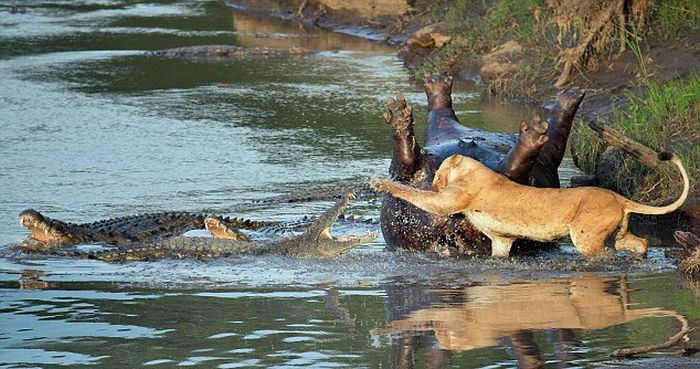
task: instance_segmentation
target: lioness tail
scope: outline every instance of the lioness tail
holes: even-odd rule
[[[681,196],[674,203],[664,206],[651,206],[638,203],[630,200],[626,200],[626,212],[653,215],[660,215],[669,213],[676,210],[682,206],[689,194],[690,183],[688,175],[680,159],[674,154],[667,152],[663,152],[659,154],[659,159],[664,161],[671,160],[678,168],[682,176],[684,187]]]

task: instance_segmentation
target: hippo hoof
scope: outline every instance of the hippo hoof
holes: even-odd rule
[[[405,98],[398,95],[396,99],[388,98],[386,104],[387,110],[384,114],[385,123],[397,131],[401,132],[413,129],[413,124],[414,124],[412,112],[412,107],[407,102]]]
[[[522,122],[520,127],[519,142],[526,147],[534,149],[538,149],[546,143],[548,139],[547,133],[548,129],[548,122],[542,120],[537,114],[529,123],[525,122]]]
[[[574,113],[577,110],[585,95],[585,91],[579,89],[575,87],[565,90],[560,92],[557,97],[557,101],[560,105],[565,111],[570,111]]]
[[[428,76],[424,79],[424,87],[426,91],[434,93],[440,92],[443,93],[450,93],[452,89],[453,81],[453,77],[449,75],[440,75],[436,74]]]

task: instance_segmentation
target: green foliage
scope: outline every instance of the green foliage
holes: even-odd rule
[[[678,39],[700,30],[700,1],[696,0],[656,0],[654,6],[654,11],[652,17],[652,31],[663,37],[670,39]]]
[[[457,32],[468,16],[466,11],[471,4],[470,4],[474,0],[456,0],[451,2],[445,14],[445,21],[447,22],[448,26],[452,32]]]
[[[643,83],[647,90],[647,95],[643,97],[628,93],[627,97],[632,104],[629,108],[614,115],[614,121],[616,125],[622,128],[638,141],[648,146],[658,148],[663,147],[667,138],[672,135],[682,137],[683,130],[692,135],[697,135],[700,130],[700,85],[700,79],[697,74],[693,74],[687,80],[674,82],[663,85],[647,80]],[[696,150],[700,150],[700,145],[696,145]]]
[[[686,80],[674,82],[663,85],[646,80],[647,95],[643,97],[628,94],[628,98],[632,103],[630,108],[614,115],[613,126],[623,129],[634,139],[652,148],[663,149],[672,144],[671,149],[675,154],[679,156],[688,170],[691,177],[691,186],[700,174],[700,78],[696,73]],[[669,176],[665,174],[661,178],[668,180]],[[644,185],[638,190],[645,190]]]
[[[544,0],[523,0],[519,1],[497,0],[490,9],[486,19],[490,26],[485,35],[493,37],[493,35],[503,36],[523,42],[531,42],[535,38],[538,28],[538,23],[535,16],[537,9],[542,9],[545,4]]]
[[[624,132],[631,138],[657,151],[670,150],[679,157],[688,171],[691,178],[691,187],[700,175],[700,77],[694,73],[688,79],[672,82],[664,85],[645,79],[643,83],[646,90],[645,94],[628,93],[626,97],[630,104],[626,109],[615,111],[610,124],[614,128]],[[660,174],[651,170],[627,155],[622,155],[620,159],[619,175],[615,183],[609,184],[625,195],[640,200],[666,199],[679,192],[679,177],[675,168],[670,165],[664,166]],[[603,147],[602,141],[587,127],[574,127],[576,164],[585,172],[592,173]]]
[[[646,59],[642,51],[639,34],[635,33],[626,43],[638,60],[640,77],[639,82],[643,93],[629,92],[624,95],[629,104],[625,109],[614,111],[610,125],[636,141],[657,151],[670,150],[679,157],[688,171],[691,178],[691,187],[700,174],[700,77],[696,74],[691,74],[688,78],[664,84],[652,80],[646,66]],[[668,198],[678,191],[678,179],[677,170],[668,166],[662,167],[660,174],[651,170],[627,155],[619,155],[615,161],[619,163],[619,174],[613,183],[604,183],[605,186],[612,186],[623,194],[638,200],[650,200],[656,198]],[[589,128],[574,127],[577,166],[588,173],[594,172],[599,156],[604,149],[603,141]]]
[[[574,157],[578,168],[589,174],[594,174],[596,164],[600,155],[605,148],[604,142],[599,137],[590,127],[582,123],[578,123],[573,126],[571,136],[576,141],[571,150],[575,150]]]

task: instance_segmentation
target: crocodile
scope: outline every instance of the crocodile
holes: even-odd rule
[[[305,216],[298,220],[284,221],[268,221],[254,220],[238,217],[227,217],[185,212],[167,212],[142,214],[102,220],[94,222],[78,224],[50,218],[33,209],[26,209],[19,214],[20,223],[31,232],[28,238],[20,242],[16,247],[25,251],[36,252],[50,252],[54,250],[79,244],[95,243],[114,246],[126,246],[141,242],[149,242],[181,235],[192,230],[208,229],[217,232],[214,237],[234,239],[248,239],[242,230],[254,231],[268,238],[294,232],[302,231],[318,218],[314,216]],[[376,219],[359,216],[339,214],[338,221],[369,225],[379,224]],[[212,227],[216,224],[217,228]]]
[[[384,118],[393,135],[393,153],[389,173],[393,180],[422,189],[429,189],[436,171],[444,159],[456,154],[472,157],[485,165],[517,182],[538,187],[559,187],[558,168],[562,160],[575,114],[584,96],[583,92],[574,88],[559,94],[546,122],[536,117],[528,123],[521,123],[519,134],[503,133],[493,133],[465,126],[460,123],[452,107],[452,77],[433,74],[424,80],[424,87],[428,102],[428,123],[426,129],[425,142],[422,148],[416,141],[412,108],[403,97],[388,98]],[[436,252],[444,256],[479,255],[490,255],[490,242],[461,216],[439,217],[428,213],[400,199],[388,195],[383,201],[380,216],[383,235],[390,249],[405,249],[419,251]],[[518,201],[515,199],[503,199],[503,201]]]
[[[172,212],[150,213],[107,219],[94,222],[78,224],[50,218],[33,209],[28,209],[21,212],[19,216],[19,223],[31,231],[29,238],[21,242],[17,247],[27,251],[43,252],[77,244],[96,243],[115,246],[154,241],[180,235],[191,230],[204,229],[206,222],[214,220],[227,224],[229,228],[228,237],[232,237],[234,229],[256,230],[268,227],[276,226],[281,222],[251,220],[242,218],[217,217],[185,212]],[[243,234],[239,232],[234,234],[240,238],[245,238]]]
[[[356,197],[365,200],[371,200],[379,197],[379,194],[370,187],[369,183],[364,182],[358,183],[351,183],[333,186],[318,188],[309,188],[299,191],[253,200],[256,203],[268,204],[291,203],[330,200],[338,200],[346,191],[353,191],[356,195]]]
[[[147,261],[169,257],[174,258],[186,258],[209,259],[235,255],[264,254],[278,254],[294,257],[318,257],[322,258],[333,257],[343,254],[378,237],[380,231],[374,231],[358,236],[335,237],[331,235],[331,227],[346,209],[353,194],[349,191],[340,198],[335,205],[308,223],[303,233],[279,238],[257,240],[246,238],[233,237],[221,238],[216,236],[240,232],[228,222],[220,218],[212,217],[204,219],[205,227],[216,237],[196,237],[180,236],[119,246],[113,248],[86,252],[75,249],[63,248],[52,250],[52,253],[59,255],[100,260],[108,262]]]
[[[298,57],[310,55],[315,52],[301,47],[281,48],[242,47],[231,45],[199,45],[197,46],[190,46],[177,48],[148,51],[144,54],[148,56],[174,58],[209,59],[235,59],[258,58],[283,57]]]

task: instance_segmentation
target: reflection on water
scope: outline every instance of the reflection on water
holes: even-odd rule
[[[691,314],[689,325],[697,324],[698,318],[682,300],[693,301],[694,297],[686,291],[668,292],[645,288],[649,281],[642,278],[610,277],[583,275],[578,277],[501,281],[447,289],[432,287],[429,283],[411,284],[393,283],[368,289],[340,289],[324,286],[315,289],[239,290],[121,291],[108,284],[81,283],[58,283],[48,290],[17,290],[12,282],[0,284],[0,318],[4,323],[0,328],[0,362],[45,365],[99,364],[102,368],[167,364],[181,366],[197,365],[222,368],[242,366],[284,367],[289,366],[329,367],[334,366],[367,367],[459,367],[474,368],[495,365],[499,367],[560,367],[564,362],[571,367],[587,367],[596,362],[604,362],[614,348],[659,342],[676,332],[687,315]],[[656,277],[662,283],[673,282],[675,276]]]
[[[251,200],[322,185],[354,182],[387,172],[391,140],[380,116],[385,97],[402,92],[415,106],[418,134],[423,134],[426,98],[410,81],[391,48],[361,40],[233,13],[214,1],[48,0],[26,4],[26,15],[0,11],[0,242],[5,246],[28,235],[17,223],[18,212],[32,206],[52,217],[80,223],[142,212],[180,210],[244,216],[255,219],[292,220],[327,209],[328,203],[276,205],[254,204]],[[189,260],[120,264],[46,257],[14,259],[9,255],[0,259],[0,367],[93,367],[110,368],[194,366],[203,367],[397,367],[413,365],[467,367],[514,367],[521,359],[555,368],[563,362],[580,367],[602,362],[613,348],[658,342],[678,331],[678,322],[666,313],[674,310],[698,326],[697,295],[680,287],[676,275],[657,273],[669,270],[668,261],[654,249],[648,262],[620,261],[610,267],[591,267],[609,276],[559,274],[588,268],[586,261],[529,259],[519,261],[437,260],[427,256],[384,253],[381,239],[335,260],[292,260],[279,256],[233,258],[208,262]],[[289,59],[236,60],[218,63],[145,57],[144,51],[201,44],[226,44],[275,47],[299,46],[321,51],[317,56]],[[531,112],[498,101],[484,100],[463,86],[454,95],[458,115],[470,126],[512,132]],[[377,203],[352,202],[352,213],[377,217]],[[569,163],[562,171],[565,180],[573,169]],[[628,281],[616,275],[635,274]]]
[[[233,17],[236,33],[236,43],[242,46],[262,47],[285,48],[296,46],[311,50],[318,50],[333,51],[344,50],[378,52],[390,54],[396,50],[384,44],[368,42],[363,39],[347,35],[335,33],[329,33],[316,28],[310,28],[297,24],[296,29],[290,26],[289,22],[275,19],[261,18],[242,13],[234,12]]]
[[[576,337],[576,330],[599,330],[644,318],[657,317],[670,317],[679,319],[680,323],[687,324],[686,319],[676,312],[654,308],[633,308],[627,282],[626,278],[585,275],[579,278],[565,279],[547,279],[539,281],[514,281],[507,285],[485,285],[473,286],[458,290],[436,290],[428,292],[418,289],[415,293],[429,295],[419,299],[414,311],[401,311],[398,317],[392,319],[386,328],[373,330],[374,334],[394,336],[397,360],[409,360],[415,351],[428,342],[438,351],[436,360],[442,360],[451,352],[459,352],[502,345],[510,349],[521,367],[539,367],[545,363],[542,352],[533,332],[550,330],[546,341],[564,352],[559,353],[570,360],[589,350],[583,342]],[[433,298],[426,307],[425,298]]]

